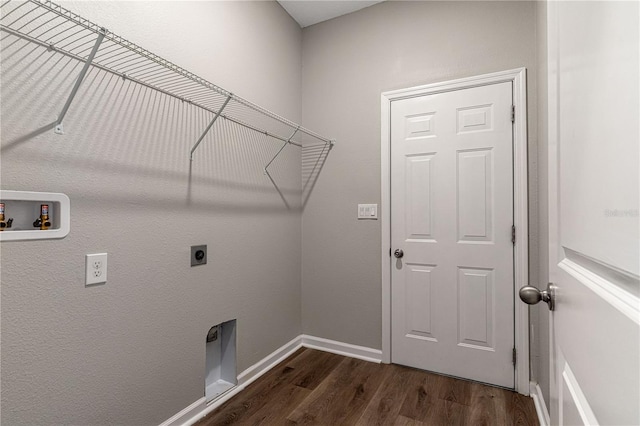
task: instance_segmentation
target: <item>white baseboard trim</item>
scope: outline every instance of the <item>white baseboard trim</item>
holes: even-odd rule
[[[309,348],[333,353],[363,360],[371,362],[380,363],[382,358],[382,351],[380,350],[370,348],[341,342],[307,335],[301,335],[302,346]]]
[[[207,404],[204,397],[196,401],[164,422],[159,426],[191,426],[243,390],[250,384],[302,347],[310,348],[377,363],[381,363],[382,351],[365,347],[307,335],[299,335],[238,375],[238,385],[226,392]]]
[[[242,386],[246,386],[251,383],[281,362],[303,346],[301,340],[301,336],[298,336],[293,339],[254,365],[248,368],[238,375],[238,384]]]
[[[167,420],[160,424],[160,426],[166,426],[181,425],[194,416],[194,413],[201,411],[206,407],[206,398],[202,397]]]
[[[159,426],[177,426],[179,425],[188,426],[192,425],[223,404],[228,400],[243,390],[247,386],[288,357],[301,347],[301,336],[298,336],[293,339],[264,358],[248,368],[238,375],[238,385],[232,388],[207,404],[205,397],[201,398],[164,422]]]
[[[530,382],[530,395],[533,399],[540,426],[550,426],[550,416],[540,387],[538,383],[534,382]]]

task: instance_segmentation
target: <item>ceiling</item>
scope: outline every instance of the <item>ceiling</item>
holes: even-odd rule
[[[277,0],[280,4],[299,24],[302,28],[359,10],[384,1],[385,0],[345,0],[341,1],[331,0]]]

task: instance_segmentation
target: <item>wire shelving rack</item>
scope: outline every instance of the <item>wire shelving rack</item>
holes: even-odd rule
[[[309,147],[319,146],[325,154],[333,147],[334,141],[318,134],[226,90],[173,63],[53,2],[46,0],[5,0],[0,5],[0,30],[4,32],[44,47],[81,62],[83,66],[67,99],[58,116],[54,132],[64,134],[63,120],[75,97],[89,68],[95,67],[198,107],[212,114],[212,120],[192,146],[188,157],[192,160],[198,147],[217,120],[224,119],[281,142],[282,146],[273,158],[264,167],[265,174],[269,175],[269,167],[286,146]]]

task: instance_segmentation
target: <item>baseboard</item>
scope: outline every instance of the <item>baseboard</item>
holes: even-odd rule
[[[382,358],[382,351],[380,350],[370,348],[341,342],[307,335],[301,335],[302,346],[309,348],[333,353],[363,360],[371,362],[380,363]]]
[[[207,404],[204,397],[196,401],[164,422],[159,426],[191,426],[243,390],[254,381],[288,357],[301,347],[305,347],[377,363],[381,363],[382,351],[375,349],[307,335],[299,335],[238,375],[238,385]]]
[[[206,408],[206,398],[202,397],[167,420],[160,424],[160,426],[166,426],[181,425],[194,416],[194,413],[198,413]]]
[[[530,395],[533,399],[540,426],[550,426],[550,416],[540,387],[538,383],[534,382],[530,382]]]
[[[298,336],[293,339],[254,365],[248,368],[238,375],[238,384],[242,386],[246,386],[251,383],[281,362],[296,351],[302,346],[301,336]]]
[[[228,400],[243,390],[250,384],[289,356],[301,347],[301,336],[298,336],[293,339],[238,375],[238,385],[226,392],[207,404],[204,397],[198,400],[161,424],[160,426],[175,426],[179,425],[186,426],[192,425],[223,404]]]

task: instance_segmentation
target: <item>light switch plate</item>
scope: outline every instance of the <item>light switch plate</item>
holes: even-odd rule
[[[358,204],[358,219],[367,219],[378,220],[378,204]]]

